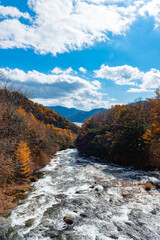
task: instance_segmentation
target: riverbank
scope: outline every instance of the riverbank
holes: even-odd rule
[[[35,173],[48,164],[49,164],[50,160],[58,150],[67,148],[72,146],[79,130],[79,127],[69,122],[69,121],[52,110],[31,101],[22,93],[16,91],[6,83],[6,87],[4,89],[0,89],[0,128],[1,132],[0,137],[0,216],[5,216],[16,206],[17,200],[22,198],[26,191],[31,190],[30,182],[35,181]]]
[[[0,217],[5,217],[9,215],[13,208],[15,208],[17,204],[18,200],[24,199],[26,195],[26,192],[32,189],[33,188],[29,185],[30,183],[28,179],[28,183],[26,180],[24,183],[20,182],[9,184],[8,184],[2,188],[0,188]]]

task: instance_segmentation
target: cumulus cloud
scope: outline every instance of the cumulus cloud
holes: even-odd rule
[[[89,110],[96,107],[103,107],[107,108],[112,105],[112,101],[104,100],[104,95],[101,91],[101,83],[97,80],[92,81],[88,81],[76,75],[72,74],[73,70],[70,68],[66,70],[63,70],[59,68],[56,68],[48,74],[41,73],[35,70],[26,72],[22,70],[18,69],[1,68],[0,70],[9,81],[13,81],[15,86],[19,87],[22,85],[24,90],[28,89],[27,90],[33,94],[33,100],[47,106],[55,105],[59,105],[69,107],[75,107],[81,109]]]
[[[160,71],[156,69],[152,68],[153,69],[149,69],[151,70],[145,73],[143,73],[143,75],[141,83],[138,87],[139,88],[132,88],[127,91],[130,92],[143,92],[154,91],[155,89],[160,87]]]
[[[15,7],[12,15],[12,13],[11,8],[1,6],[6,12],[4,16],[11,15],[16,18],[10,19],[3,19],[0,23],[0,48],[33,48],[37,52],[42,54],[51,53],[54,55],[82,48],[93,45],[96,42],[107,41],[109,33],[120,35],[125,33],[136,18],[137,7],[134,0],[130,1],[106,0],[76,0],[78,1],[70,0],[56,0],[52,1],[48,0],[28,0],[28,5],[35,14],[31,24],[24,24],[16,17],[20,16],[27,17],[29,16],[21,13]],[[123,4],[118,4],[123,2]]]
[[[141,71],[137,68],[134,68],[131,66],[126,65],[122,66],[111,67],[103,65],[102,65],[100,69],[94,71],[95,75],[95,77],[104,79],[108,80],[112,80],[115,84],[120,85],[128,85],[134,86],[127,91],[130,92],[143,92],[154,91],[155,89],[160,87],[160,70],[155,69],[153,68],[146,72]]]
[[[116,103],[112,103],[111,101],[107,100],[99,100],[97,103],[97,99],[90,99],[86,101],[84,98],[80,98],[80,100],[78,100],[76,96],[75,98],[63,97],[65,98],[53,99],[36,98],[32,99],[34,101],[45,106],[62,106],[70,108],[75,108],[88,111],[95,108],[104,108],[108,109],[112,107],[110,106],[116,105]]]
[[[19,11],[16,7],[9,6],[8,8],[8,6],[6,7],[0,5],[0,16],[3,17],[9,17],[18,18],[22,17],[26,19],[31,19],[30,15],[27,13],[23,13]]]
[[[155,27],[160,26],[160,4],[159,0],[150,0],[146,2],[145,0],[132,0],[128,1],[124,0],[65,0],[28,0],[28,6],[36,15],[31,19],[28,13],[23,13],[14,7],[5,7],[0,4],[0,16],[2,16],[2,20],[0,23],[0,48],[8,49],[9,48],[32,48],[37,53],[44,54],[51,53],[54,55],[79,49],[80,50],[86,47],[94,45],[95,43],[109,40],[109,33],[116,35],[124,35],[139,15],[144,16],[149,16],[155,18]],[[32,20],[28,25],[21,22],[20,17]],[[12,17],[12,19],[8,19],[8,17]]]
[[[51,73],[56,74],[64,74],[77,73],[74,71],[73,70],[70,66],[67,70],[60,69],[62,68],[55,67],[51,72]]]
[[[133,85],[133,86],[137,84],[136,80],[141,78],[143,74],[144,73],[140,72],[138,68],[134,68],[131,66],[126,65],[122,66],[111,67],[103,65],[102,65],[100,69],[101,70],[95,70],[94,73],[95,73],[95,77],[100,78],[106,79],[114,81],[117,85]]]

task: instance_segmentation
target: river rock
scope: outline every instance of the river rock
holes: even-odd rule
[[[11,225],[10,220],[2,217],[0,217],[0,240],[5,240],[14,239],[19,240],[18,236],[17,238],[11,238],[16,235],[16,233],[15,229],[11,227]]]
[[[124,197],[122,198],[132,198],[133,196],[131,193],[127,192],[123,192],[120,194]]]
[[[31,176],[30,179],[31,182],[37,182],[38,180],[39,179],[35,176]]]
[[[69,216],[64,216],[63,221],[64,219],[64,222],[70,225],[74,224],[73,223],[73,222],[72,218],[68,217]]]
[[[31,227],[34,221],[34,219],[28,219],[25,223],[26,228],[27,227]]]
[[[89,217],[84,213],[80,213],[80,216],[84,218],[85,218]]]
[[[144,187],[145,190],[148,191],[152,190],[154,187],[151,182],[146,182],[143,187]]]
[[[95,191],[100,192],[104,190],[103,186],[99,185],[98,184],[95,188]]]

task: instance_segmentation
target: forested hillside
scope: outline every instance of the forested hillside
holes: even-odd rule
[[[149,99],[145,102],[138,102],[134,105],[118,105],[112,108],[107,112],[100,113],[93,117],[87,120],[82,126],[82,128],[76,142],[78,150],[82,153],[91,156],[95,156],[105,160],[106,161],[111,161],[119,164],[151,169],[156,168],[160,169],[160,90],[156,90],[156,97],[153,99]]]
[[[47,164],[56,151],[73,146],[73,143],[79,130],[77,126],[71,123],[63,117],[41,105],[34,103],[22,94],[15,91],[10,91],[7,89],[1,89],[0,92],[0,215],[2,215],[9,211],[14,205],[15,199],[19,197],[19,193],[28,189],[29,187],[28,182],[35,180],[35,173],[39,169]]]
[[[78,131],[77,125],[70,123],[70,121],[66,119],[62,116],[56,113],[53,109],[49,109],[44,106],[34,102],[30,100],[21,93],[13,91],[12,92],[7,90],[0,90],[0,101],[3,102],[9,102],[13,103],[16,107],[23,106],[24,111],[32,113],[36,118],[46,124],[52,124],[56,127],[59,127],[65,129],[70,129],[74,132],[77,133]]]

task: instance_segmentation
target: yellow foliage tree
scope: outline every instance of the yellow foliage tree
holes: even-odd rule
[[[20,141],[18,145],[18,147],[16,151],[16,158],[20,166],[20,170],[22,175],[26,177],[31,175],[32,171],[30,157],[31,152],[30,151],[29,147],[27,143],[23,141]]]

